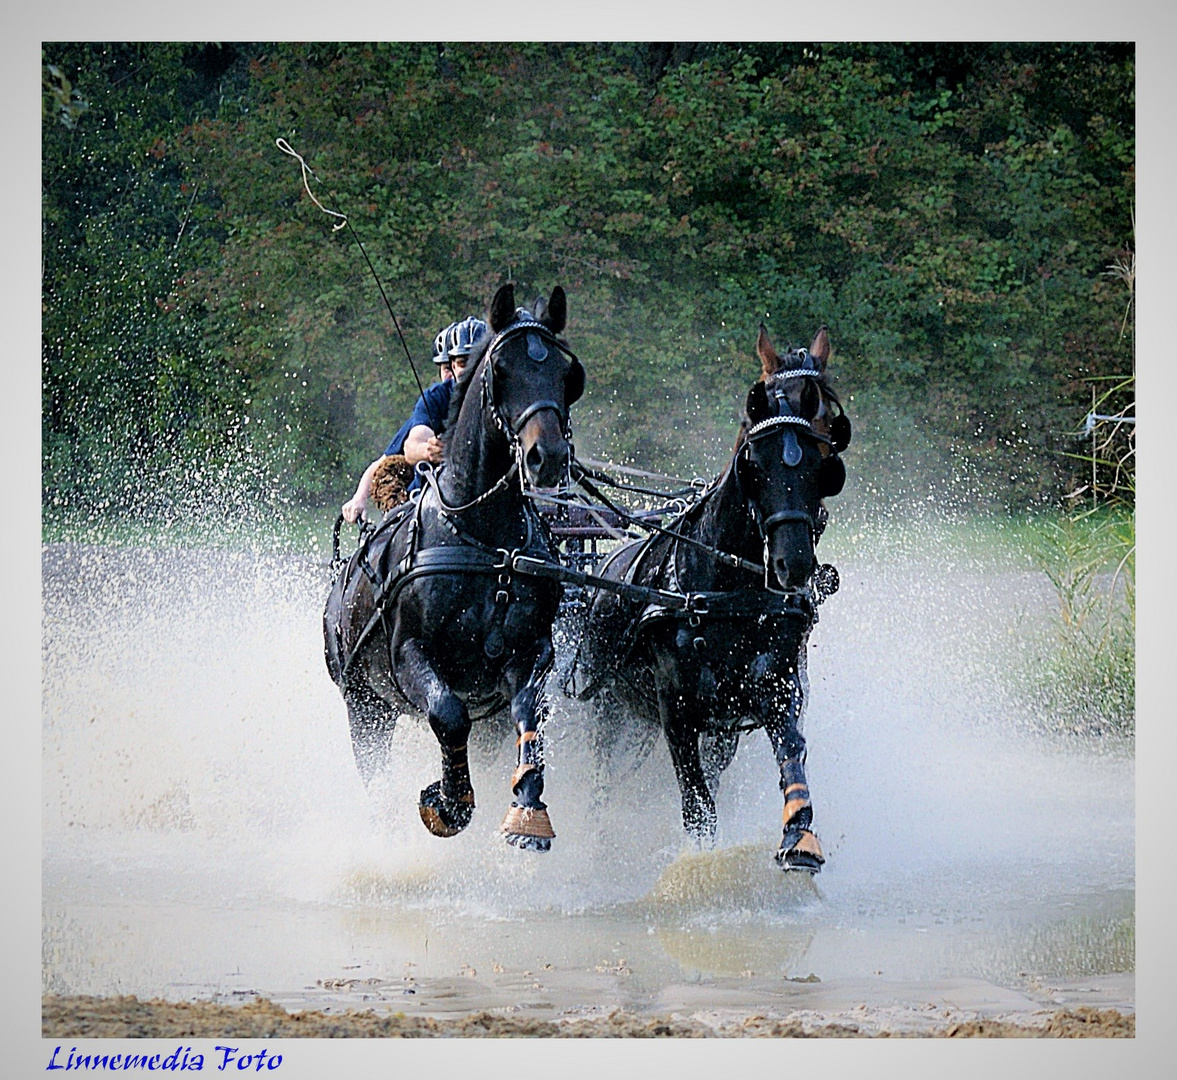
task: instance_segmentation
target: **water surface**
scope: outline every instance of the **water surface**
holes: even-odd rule
[[[327,573],[312,561],[226,552],[47,545],[43,552],[43,989],[47,992],[228,999],[260,993],[293,1007],[359,1005],[441,1013],[483,1008],[572,1012],[623,1006],[687,1011],[729,1008],[955,1007],[1008,1013],[1057,1000],[1132,1005],[1134,959],[1134,786],[1130,745],[1046,739],[1008,674],[1048,618],[1053,600],[1042,576],[904,560],[842,562],[842,590],[824,605],[810,655],[809,776],[827,864],[818,878],[782,874],[772,862],[782,806],[771,751],[763,732],[746,736],[718,794],[719,844],[703,853],[683,842],[674,776],[662,743],[635,772],[606,778],[606,799],[594,799],[585,706],[554,698],[546,796],[557,836],[549,855],[515,851],[498,837],[514,758],[512,731],[493,721],[474,728],[471,765],[479,806],[469,830],[448,841],[429,836],[417,817],[415,793],[438,775],[436,744],[422,721],[402,719],[391,769],[366,793],[351,760],[344,706],[323,665],[320,620]]]

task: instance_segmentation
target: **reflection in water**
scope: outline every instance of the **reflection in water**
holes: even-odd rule
[[[321,568],[295,561],[229,554],[46,547],[43,563],[43,983],[46,991],[186,996],[255,991],[293,1002],[299,993],[365,985],[382,1000],[413,994],[475,1007],[563,990],[563,1002],[632,1002],[692,980],[918,980],[974,977],[1011,987],[1045,976],[1091,976],[1134,970],[1133,767],[1130,749],[1042,743],[998,672],[1051,602],[1032,576],[842,565],[843,590],[824,607],[810,660],[809,772],[827,865],[820,876],[783,875],[772,862],[781,810],[774,763],[762,732],[746,736],[718,794],[719,847],[702,853],[684,844],[672,768],[662,743],[635,772],[594,782],[585,708],[556,699],[549,730],[548,800],[558,840],[547,857],[506,847],[496,829],[509,799],[512,732],[495,722],[476,726],[470,749],[479,809],[469,830],[448,842],[426,835],[416,812],[416,793],[437,774],[437,746],[421,721],[402,720],[390,769],[365,793],[351,760],[344,706],[324,670],[319,619],[326,583]],[[1091,816],[1092,776],[1098,776],[1101,813]]]

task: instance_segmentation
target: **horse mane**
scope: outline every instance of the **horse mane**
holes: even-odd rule
[[[443,446],[447,446],[452,432],[455,426],[470,385],[481,369],[481,362],[491,341],[495,335],[488,329],[474,344],[469,355],[467,363],[461,375],[456,377],[450,398],[449,410],[445,422],[445,429],[441,437]]]

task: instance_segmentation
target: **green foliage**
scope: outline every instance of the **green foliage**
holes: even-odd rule
[[[849,463],[855,481],[885,495],[924,495],[911,472],[968,479],[937,494],[1025,506],[1074,488],[1081,466],[1056,452],[1089,378],[1116,370],[1108,332],[1124,315],[1120,294],[1101,273],[1129,236],[1133,176],[1132,49],[1105,45],[749,45],[319,43],[270,45],[46,45],[44,480],[49,497],[69,500],[101,479],[111,491],[137,491],[171,455],[255,456],[300,499],[339,498],[407,413],[418,390],[377,289],[348,229],[338,232],[302,189],[297,164],[274,145],[280,135],[309,161],[316,198],[345,212],[375,265],[424,379],[434,332],[453,319],[483,311],[495,288],[510,277],[525,301],[562,283],[570,296],[569,340],[588,365],[589,390],[575,417],[581,450],[653,468],[705,474],[726,457],[743,394],[759,370],[751,349],[761,320],[779,342],[806,343],[821,322],[831,326],[837,384],[865,410]]]
[[[211,365],[200,326],[174,315],[165,301],[185,265],[213,262],[219,257],[217,240],[201,229],[202,214],[183,172],[165,153],[165,136],[185,110],[182,98],[189,82],[179,46],[52,45],[44,50],[58,62],[44,67],[60,87],[60,97],[78,95],[64,71],[85,89],[87,105],[69,116],[47,111],[43,118],[43,467],[46,489],[56,503],[136,503],[167,498],[154,479],[156,468],[183,455],[199,451],[223,436],[236,401],[236,387]]]
[[[1090,437],[1090,452],[1067,454],[1090,469],[1090,480],[1068,494],[1075,506],[1060,522],[1044,533],[1037,550],[1038,561],[1060,598],[1056,652],[1048,669],[1051,677],[1042,683],[1042,690],[1051,701],[1053,715],[1062,715],[1070,728],[1134,732],[1135,604],[1135,377],[1113,377],[1095,382],[1083,438]],[[1133,341],[1135,256],[1114,261],[1106,274],[1126,287],[1127,301],[1117,340]]]
[[[1044,522],[1035,550],[1036,560],[1052,584],[1059,599],[1054,638],[1034,674],[1035,692],[1052,724],[1065,730],[1093,733],[1113,732],[1130,735],[1134,729],[1135,680],[1134,573],[1134,523],[1131,513],[1111,511],[1100,514],[1070,515]]]

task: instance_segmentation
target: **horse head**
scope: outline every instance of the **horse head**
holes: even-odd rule
[[[782,589],[804,587],[816,568],[815,550],[821,499],[839,494],[846,479],[839,453],[849,444],[850,425],[824,375],[830,348],[827,328],[820,328],[808,350],[787,348],[783,356],[777,353],[762,325],[756,346],[763,373],[748,394],[736,461],[737,477],[750,502],[765,539],[766,561]]]
[[[560,336],[568,318],[565,291],[557,285],[548,300],[537,299],[531,310],[516,306],[513,283],[498,288],[489,312],[489,332],[471,357],[470,369],[481,369],[483,407],[492,413],[493,423],[510,444],[525,480],[535,487],[554,487],[565,473],[571,458],[569,408],[584,392],[585,369]]]

